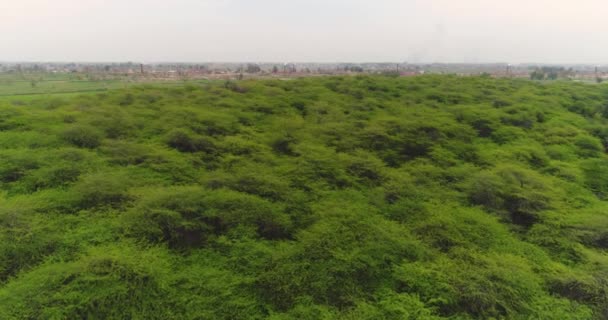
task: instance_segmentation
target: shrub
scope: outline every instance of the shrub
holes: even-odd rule
[[[35,191],[46,188],[63,187],[77,180],[81,173],[81,170],[73,164],[67,164],[61,164],[40,169],[33,172],[25,181],[26,189],[30,191]]]
[[[38,159],[30,154],[24,153],[14,153],[12,152],[7,154],[0,156],[3,161],[0,162],[0,181],[6,183],[15,182],[23,178],[29,172],[37,168],[41,165]]]
[[[93,123],[95,127],[99,128],[104,131],[105,135],[109,138],[113,139],[124,138],[132,136],[135,130],[135,125],[132,119],[130,119],[128,115],[119,113],[118,114],[114,114],[95,121]]]
[[[167,143],[169,146],[182,152],[197,152],[201,151],[211,153],[215,151],[215,146],[212,140],[199,136],[190,133],[183,130],[178,129],[170,132],[167,136]]]
[[[497,143],[501,144],[505,144],[514,141],[523,137],[525,137],[525,134],[521,128],[502,126],[496,130],[491,134],[491,138]]]
[[[515,167],[503,167],[491,172],[483,172],[478,174],[473,178],[469,187],[469,194],[470,200],[473,204],[482,205],[487,209],[499,213],[506,213],[505,218],[518,225],[528,227],[540,220],[539,212],[550,207],[550,197],[546,196],[547,188],[543,182],[533,172]]]
[[[102,153],[109,156],[111,163],[125,166],[128,165],[138,165],[143,163],[150,158],[153,151],[153,149],[147,146],[125,141],[111,141],[101,148]]]
[[[82,209],[88,209],[98,207],[117,207],[130,198],[127,193],[128,188],[131,183],[127,177],[119,174],[111,173],[98,173],[96,174],[88,175],[81,178],[73,187],[74,192],[77,196],[78,201],[77,206]]]
[[[360,296],[365,292],[373,292],[388,279],[390,271],[396,262],[407,258],[414,259],[418,257],[419,248],[417,243],[404,234],[405,230],[393,223],[384,220],[370,210],[357,204],[345,204],[341,209],[327,203],[323,219],[298,235],[296,244],[284,247],[276,253],[274,258],[259,281],[259,288],[264,298],[280,310],[290,309],[295,302],[304,297],[312,297],[314,302],[342,308],[353,306],[355,297]]]
[[[582,157],[596,157],[600,155],[603,150],[603,146],[600,141],[596,138],[587,135],[584,135],[577,137],[573,144],[578,148],[577,154]]]
[[[597,196],[602,199],[606,199],[608,196],[608,161],[605,159],[591,159],[582,163],[581,165],[585,178],[585,183],[588,188]]]
[[[260,236],[272,239],[288,236],[291,223],[286,215],[280,212],[276,205],[254,196],[222,189],[211,191],[196,187],[183,187],[154,191],[148,194],[126,217],[126,230],[128,234],[145,239],[152,242],[168,242],[171,246],[181,248],[196,247],[205,244],[208,238],[222,234],[240,226],[250,227]],[[147,221],[143,225],[140,221]]]
[[[20,272],[24,272],[40,263],[48,256],[55,252],[59,246],[59,237],[61,225],[54,222],[42,215],[37,215],[30,211],[25,209],[4,204],[0,210],[0,241],[2,244],[0,247],[0,285],[11,277],[16,275]]]
[[[171,302],[172,298],[166,288],[170,272],[169,257],[165,250],[156,248],[143,249],[128,245],[117,244],[112,246],[105,246],[88,250],[87,254],[75,261],[50,263],[44,264],[0,290],[0,317],[7,319],[49,319],[53,318],[74,319],[78,318],[103,319],[121,319],[137,317],[152,319],[166,319],[180,313],[180,308],[174,308]]]
[[[526,315],[532,313],[531,304],[537,296],[542,294],[541,282],[535,278],[534,274],[519,257],[509,255],[498,257],[492,255],[484,256],[461,252],[456,259],[449,260],[441,259],[429,264],[413,263],[404,263],[394,270],[399,283],[399,292],[418,291],[422,301],[430,304],[440,310],[441,314],[448,317],[464,313],[477,318],[508,318],[520,314]]]
[[[280,154],[291,156],[296,156],[297,154],[294,150],[294,144],[297,142],[295,138],[290,135],[288,135],[279,138],[272,142],[272,149],[276,152]]]
[[[288,181],[274,174],[265,167],[249,166],[243,168],[233,169],[231,173],[217,173],[204,179],[204,184],[208,187],[212,189],[228,188],[233,190],[258,196],[274,202],[285,201],[294,190],[291,190]]]
[[[359,152],[352,156],[342,160],[346,162],[346,172],[350,175],[357,178],[361,182],[371,185],[381,185],[385,177],[384,168],[385,166],[383,162],[372,155],[364,152]]]
[[[78,147],[85,148],[94,148],[98,147],[101,143],[103,136],[101,132],[94,127],[81,125],[77,125],[69,128],[63,131],[62,136],[64,140]]]
[[[372,301],[361,301],[357,303],[355,307],[348,311],[343,318],[351,320],[359,319],[366,320],[380,319],[395,320],[399,319],[406,320],[438,320],[442,318],[433,314],[433,310],[424,304],[417,295],[405,293],[397,293],[386,290],[376,293],[377,298]]]

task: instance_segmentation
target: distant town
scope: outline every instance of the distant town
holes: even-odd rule
[[[308,76],[366,74],[384,74],[398,76],[415,76],[425,74],[452,74],[465,76],[480,75],[500,77],[529,78],[535,80],[550,80],[565,79],[600,82],[608,78],[608,65],[587,65],[583,64],[563,65],[519,64],[498,63],[484,64],[430,63],[426,64],[412,63],[139,63],[135,62],[115,63],[94,63],[6,62],[0,64],[0,74],[23,75],[24,79],[47,74],[72,74],[75,80],[104,80],[120,78],[126,78],[134,80],[180,80],[203,79],[238,79],[268,77],[285,78]]]

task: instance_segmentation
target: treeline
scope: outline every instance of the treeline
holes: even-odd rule
[[[544,66],[542,67],[538,67],[533,70],[530,74],[530,78],[533,80],[555,80],[560,79],[569,78],[573,77],[576,73],[572,68],[566,69],[563,67],[556,67]]]
[[[604,319],[608,317],[608,157],[608,87],[567,82],[536,83],[531,81],[480,77],[426,76],[411,78],[358,76],[309,79],[220,82],[175,87],[145,86],[69,98],[49,97],[36,100],[0,102],[0,319],[574,319]]]

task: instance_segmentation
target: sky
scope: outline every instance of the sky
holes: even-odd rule
[[[581,63],[608,64],[608,43],[605,39],[608,28],[608,2],[599,0],[303,0],[0,0],[0,61],[161,62],[408,62],[488,63],[493,62],[520,63]]]

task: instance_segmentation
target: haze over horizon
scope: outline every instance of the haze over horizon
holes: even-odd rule
[[[608,4],[597,0],[564,1],[537,0],[533,2],[520,0],[501,1],[462,0],[457,2],[446,0],[418,1],[379,0],[373,1],[351,0],[295,0],[291,1],[267,0],[252,1],[238,0],[193,0],[157,1],[133,0],[127,2],[115,0],[57,0],[52,2],[39,0],[0,3],[0,44],[0,61],[86,61],[199,62],[222,61],[373,62],[389,61],[465,63],[569,63],[599,64],[608,63],[608,45],[601,42],[602,31],[608,29],[608,20],[602,18],[608,13]]]

